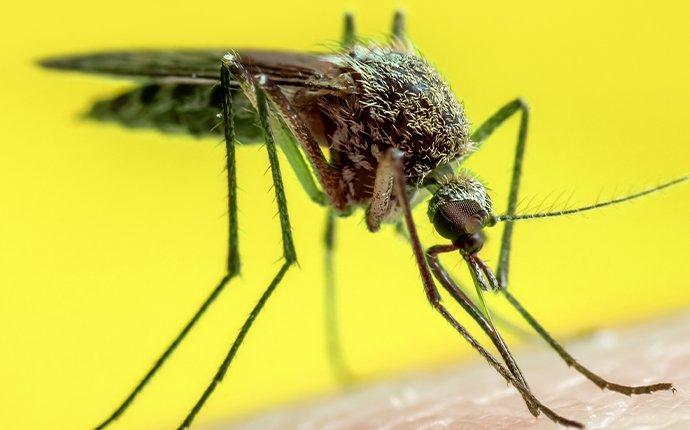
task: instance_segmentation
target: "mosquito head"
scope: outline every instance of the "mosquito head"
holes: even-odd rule
[[[483,227],[492,223],[492,203],[487,194],[486,189],[480,181],[464,173],[462,173],[442,183],[434,193],[429,202],[428,215],[436,230],[440,235],[452,241],[463,253],[474,254],[480,250],[484,242]]]

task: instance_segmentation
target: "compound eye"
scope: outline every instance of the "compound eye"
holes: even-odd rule
[[[452,213],[448,215],[441,207],[436,213],[433,220],[433,224],[437,232],[443,237],[452,241],[454,241],[462,235],[462,231],[458,228],[456,220],[452,217]]]
[[[472,235],[480,231],[483,226],[486,213],[477,202],[470,200],[462,200],[448,202],[439,207],[434,215],[433,222],[435,228],[440,235],[454,242],[463,236]]]

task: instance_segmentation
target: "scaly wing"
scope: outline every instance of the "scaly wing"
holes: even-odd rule
[[[221,59],[227,52],[233,52],[252,74],[266,74],[276,83],[287,89],[289,94],[301,88],[308,90],[342,90],[333,78],[341,72],[324,54],[252,50],[203,49],[199,50],[162,50],[116,51],[53,57],[41,60],[38,64],[53,69],[110,75],[145,81],[143,85],[129,90],[116,96],[96,102],[87,114],[89,118],[101,121],[115,122],[127,127],[152,128],[168,133],[187,133],[200,136],[219,132],[217,115],[220,108],[222,93],[218,87]],[[261,136],[255,124],[254,112],[237,87],[233,92],[236,125],[239,139],[246,142],[257,140]]]
[[[165,81],[210,84],[218,82],[221,59],[227,52],[232,52],[239,56],[241,62],[251,73],[268,75],[273,81],[282,86],[342,89],[332,83],[333,77],[337,76],[338,68],[327,59],[327,55],[277,51],[214,49],[203,49],[199,50],[160,50],[118,51],[62,56],[47,58],[39,61],[40,65],[47,68],[127,77],[135,79],[140,78]]]

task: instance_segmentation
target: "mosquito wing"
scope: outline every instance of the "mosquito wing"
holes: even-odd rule
[[[53,69],[112,75],[143,81],[144,84],[94,103],[86,114],[86,118],[107,122],[113,122],[129,128],[151,128],[167,133],[180,133],[201,136],[222,132],[217,115],[220,110],[223,94],[218,84],[221,58],[230,50],[224,49],[162,51],[158,50],[106,52],[50,58],[39,61],[42,66]],[[301,89],[307,91],[334,88],[333,77],[339,74],[337,67],[322,54],[251,50],[232,50],[251,73],[267,75],[291,94]],[[232,88],[236,130],[241,141],[250,142],[258,140],[262,134],[256,125],[255,113],[239,88]]]
[[[127,77],[137,79],[143,79],[204,84],[212,84],[219,81],[221,59],[228,52],[236,53],[245,67],[252,73],[266,75],[279,85],[301,87],[329,87],[337,68],[322,54],[317,54],[275,51],[212,49],[202,50],[169,50],[117,51],[55,57],[41,60],[39,64],[47,68],[77,71]]]

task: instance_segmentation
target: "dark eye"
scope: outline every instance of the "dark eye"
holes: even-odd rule
[[[451,207],[452,202],[441,207],[437,210],[433,220],[433,224],[437,232],[442,236],[454,242],[463,233],[458,227],[457,217]]]
[[[483,226],[483,221],[486,216],[485,212],[477,202],[470,200],[462,200],[448,202],[439,207],[436,212],[432,221],[435,228],[440,235],[454,242],[464,236],[471,235],[480,231]]]

